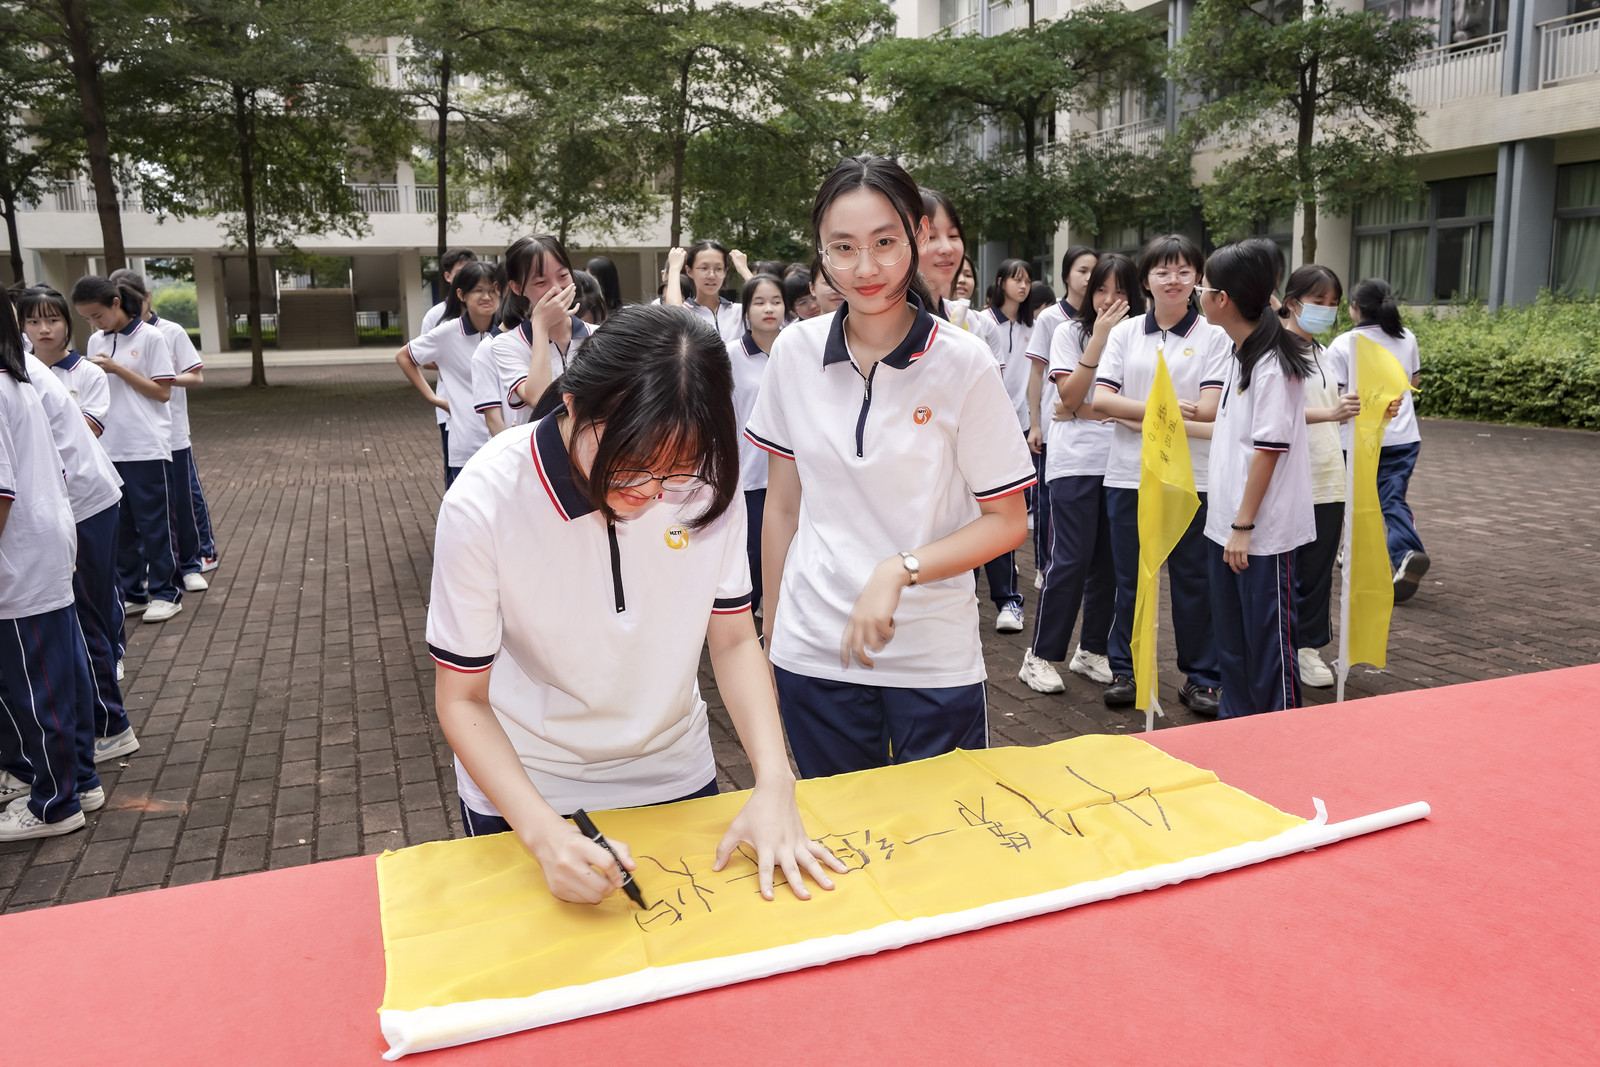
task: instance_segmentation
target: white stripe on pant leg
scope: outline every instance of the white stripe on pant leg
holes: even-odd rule
[[[169,519],[169,546],[173,567],[173,578],[181,596],[182,583],[181,578],[181,562],[178,556],[176,533],[170,521],[171,511],[170,479],[164,476],[162,480],[162,484],[165,501],[165,512]]]
[[[109,716],[109,708],[102,699],[97,675],[95,671],[94,658],[88,647],[86,637],[77,614],[76,605],[74,605],[74,624],[79,636],[80,644],[84,651],[89,670],[90,680],[92,684],[94,702],[100,710]]]
[[[41,751],[46,755],[45,770],[50,772],[53,796],[59,794],[59,784],[48,760],[48,752],[45,735],[37,706],[34,702],[31,680],[27,672],[27,656],[21,655],[23,648],[20,627],[20,620],[11,620],[16,637],[17,645],[24,672],[23,686],[28,695],[28,704],[40,733]],[[48,805],[45,810],[40,812],[41,821],[48,822]],[[35,784],[39,770],[35,769]]]

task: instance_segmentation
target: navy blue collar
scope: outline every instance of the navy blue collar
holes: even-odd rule
[[[52,366],[64,370],[70,370],[76,366],[83,358],[79,352],[74,349],[70,349],[64,357]]]
[[[742,351],[748,356],[765,355],[755,340],[753,332],[747,330],[741,341]]]
[[[472,336],[486,331],[480,331],[475,328],[472,323],[469,315],[463,313],[458,320],[460,324],[460,330],[464,336]]]
[[[140,320],[131,318],[126,326],[114,332],[120,335],[127,336],[131,336],[137,329],[140,324]]]
[[[1198,312],[1191,306],[1180,321],[1167,332],[1187,337],[1194,328],[1199,318]],[[1153,308],[1146,313],[1144,324],[1144,333],[1148,335],[1163,332],[1157,323],[1155,312]]]
[[[1075,319],[1078,314],[1078,309],[1071,304],[1068,299],[1064,297],[1059,302],[1059,307],[1063,314],[1069,319]]]
[[[573,340],[580,340],[585,339],[593,333],[593,328],[585,321],[573,315],[570,319],[571,336]],[[531,320],[524,319],[518,328],[524,340],[531,345]]]
[[[151,310],[149,319],[145,320],[151,325],[156,326],[160,324],[161,320],[158,314],[152,311]]]
[[[562,439],[559,418],[564,412],[562,408],[544,416],[535,427],[531,447],[537,472],[557,512],[566,522],[582,517],[596,510],[574,482],[569,453]]]
[[[1007,324],[1011,322],[1000,307],[995,307],[991,305],[987,310],[991,313],[993,317],[998,324]]]
[[[915,318],[907,335],[892,352],[880,361],[896,369],[906,369],[916,359],[928,351],[937,333],[938,321],[925,308],[916,294],[907,292],[907,302],[916,310]],[[844,338],[844,325],[849,309],[848,303],[844,303],[833,317],[824,350],[823,367],[851,360]]]
[[[719,311],[724,308],[731,306],[732,302],[729,298],[723,297],[719,295],[719,304],[718,308],[708,310]],[[686,298],[685,306],[697,308],[705,307],[705,305],[700,304],[694,297]]]

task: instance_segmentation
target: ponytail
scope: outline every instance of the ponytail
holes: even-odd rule
[[[119,283],[104,277],[91,275],[81,278],[74,284],[70,297],[73,304],[97,303],[109,308],[116,302],[132,322],[142,319],[144,304],[142,290],[124,280]]]
[[[1386,334],[1398,340],[1403,336],[1404,329],[1393,292],[1387,282],[1378,278],[1371,278],[1358,283],[1351,292],[1350,301],[1360,311],[1363,324],[1369,323],[1377,325]]]
[[[19,323],[11,298],[15,295],[15,291],[7,294],[4,313],[0,313],[0,366],[20,382],[30,381],[26,368],[25,355]]]
[[[1233,243],[1217,250],[1205,264],[1206,277],[1211,286],[1226,293],[1246,320],[1255,322],[1254,328],[1234,353],[1240,365],[1240,390],[1248,389],[1255,366],[1266,356],[1275,354],[1284,373],[1289,378],[1304,379],[1314,368],[1310,343],[1287,329],[1270,304],[1277,280],[1275,264],[1263,250]]]

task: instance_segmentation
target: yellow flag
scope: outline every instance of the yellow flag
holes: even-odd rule
[[[1162,352],[1158,351],[1156,375],[1145,406],[1138,506],[1139,560],[1136,603],[1131,642],[1137,709],[1149,709],[1156,692],[1156,623],[1159,605],[1159,572],[1163,563],[1188,528],[1199,507],[1187,441],[1177,396]]]
[[[1351,455],[1350,548],[1346,560],[1347,580],[1344,666],[1360,662],[1383,668],[1386,664],[1386,650],[1393,604],[1393,575],[1387,548],[1386,527],[1377,492],[1377,468],[1390,404],[1412,387],[1400,362],[1387,348],[1358,333],[1352,382],[1361,399],[1361,411],[1353,420]]]

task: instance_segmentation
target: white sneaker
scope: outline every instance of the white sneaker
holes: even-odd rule
[[[96,764],[136,752],[141,747],[131,726],[117,735],[105,738],[96,738],[94,744],[94,760]]]
[[[149,606],[148,602],[125,602],[124,605],[125,616],[130,616],[140,614],[147,610]]]
[[[184,574],[182,578],[184,589],[188,592],[203,592],[209,588],[209,583],[199,572]]]
[[[1300,679],[1303,685],[1318,688],[1328,688],[1334,684],[1335,679],[1332,671],[1322,660],[1317,650],[1310,648],[1302,648],[1297,651],[1298,670]]]
[[[201,557],[200,573],[207,573],[216,569],[219,565],[219,561],[217,557]]]
[[[119,658],[116,663],[115,674],[116,680],[120,683],[124,678],[124,663],[123,659]]]
[[[81,811],[55,823],[46,823],[38,819],[28,808],[28,797],[19,797],[11,802],[0,814],[0,842],[22,840],[63,835],[81,828],[85,825],[85,817]]]
[[[150,603],[145,613],[144,623],[156,623],[163,622],[179,614],[182,609],[181,603],[171,601],[155,600]]]
[[[1025,652],[1024,659],[1017,677],[1036,692],[1051,694],[1064,692],[1065,686],[1057,670],[1047,661],[1035,656],[1030,649]]]
[[[1034,586],[1036,590],[1042,590],[1044,586],[1044,577],[1042,571],[1036,571],[1036,576]]]
[[[1109,685],[1113,679],[1107,656],[1088,652],[1079,646],[1069,664],[1069,670],[1101,685]]]
[[[106,799],[103,787],[96,787],[90,790],[79,792],[78,797],[82,812],[94,812],[103,807]]]
[[[1008,604],[999,610],[995,626],[996,631],[1002,633],[1014,633],[1021,632],[1025,626],[1021,607],[1014,604]]]
[[[30,785],[7,772],[0,771],[0,805],[8,804],[17,797],[28,795],[31,791]]]

